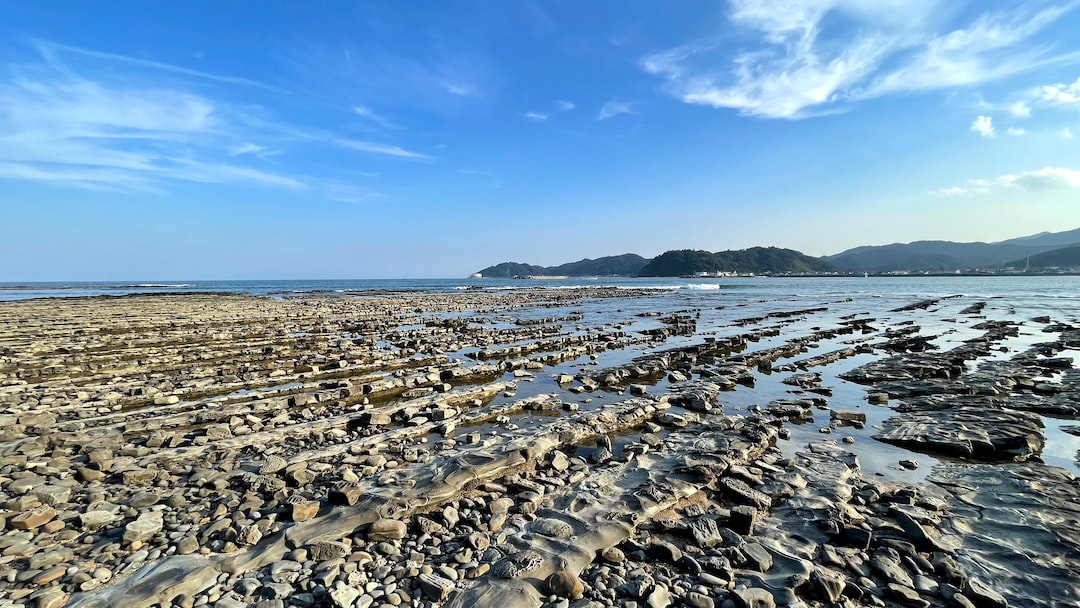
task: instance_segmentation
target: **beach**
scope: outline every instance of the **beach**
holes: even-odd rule
[[[1062,278],[861,279],[583,284],[579,281],[444,285],[435,288],[266,290],[260,293],[215,292],[193,283],[122,287],[124,295],[79,294],[0,302],[0,606],[259,606],[485,606],[1062,606],[1080,603],[1080,484],[1077,480],[1080,310]]]

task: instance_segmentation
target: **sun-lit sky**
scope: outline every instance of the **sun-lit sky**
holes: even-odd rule
[[[189,1],[32,2],[0,0],[0,281],[194,279],[454,277],[506,260],[547,265],[630,252],[650,257],[674,248],[719,250],[771,244],[822,256],[860,245],[931,239],[992,241],[1080,225],[1080,3],[1048,0],[835,0],[408,2]]]

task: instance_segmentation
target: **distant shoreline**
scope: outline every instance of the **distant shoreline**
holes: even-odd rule
[[[1047,271],[1037,272],[996,273],[986,272],[946,272],[874,273],[835,273],[763,274],[713,277],[665,276],[588,275],[551,277],[547,276],[483,277],[473,277],[465,280],[492,280],[523,281],[561,279],[625,279],[634,280],[667,279],[712,280],[756,278],[850,278],[854,279],[871,278],[883,278],[970,277],[1001,277],[1005,278],[1059,276],[1080,276],[1080,271],[1051,272]]]
[[[788,274],[757,274],[752,276],[722,277],[678,277],[610,275],[555,276],[501,277],[450,277],[428,280],[441,281],[520,281],[524,283],[532,281],[582,279],[615,279],[638,280],[669,279],[704,280],[714,281],[728,279],[765,278],[849,278],[853,279],[870,278],[895,278],[902,279],[936,277],[995,277],[1006,278],[1060,276],[1080,276],[1080,271],[1033,271],[1029,272],[961,272],[861,273],[810,273]],[[125,283],[112,284],[108,281],[74,281],[70,282],[52,281],[38,283],[28,282],[0,282],[0,291],[57,291],[87,289],[118,290],[160,289],[167,290],[199,289],[201,283],[277,283],[285,280],[266,279],[237,279],[233,280],[193,281],[182,284],[145,283],[141,284]],[[383,282],[412,281],[416,279],[345,279],[341,281]],[[199,293],[196,291],[178,291],[182,293]],[[325,282],[314,278],[311,282]],[[309,281],[301,278],[300,282]]]
[[[897,278],[902,279],[906,278],[947,277],[997,277],[1006,278],[1029,277],[1060,276],[1080,276],[1080,271],[1054,272],[1044,271],[1046,272],[1018,272],[1014,273],[1002,272],[998,273],[982,272],[949,272],[905,273],[901,274],[887,273],[854,273],[792,274],[758,275],[774,278]]]

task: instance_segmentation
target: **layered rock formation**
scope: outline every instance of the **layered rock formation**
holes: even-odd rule
[[[847,314],[851,301],[809,306],[767,301],[755,311],[694,309],[654,291],[533,289],[507,293],[411,294],[276,299],[225,295],[142,296],[0,303],[0,519],[0,604],[32,606],[480,606],[969,605],[1059,605],[1078,599],[1080,541],[1069,532],[1080,491],[1073,475],[1039,462],[1046,442],[1042,414],[1076,417],[1077,373],[1068,354],[1080,344],[1080,330],[1065,322],[1016,318],[1008,308],[948,298]],[[929,484],[863,474],[858,453],[876,454],[873,437],[926,455],[963,459],[935,466]],[[966,310],[971,320],[947,329],[953,314]],[[841,378],[867,385],[865,395]]]

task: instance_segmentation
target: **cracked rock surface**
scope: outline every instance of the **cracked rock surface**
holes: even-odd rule
[[[995,298],[861,299],[830,295],[743,302],[721,292],[689,298],[650,290],[572,288],[267,298],[226,293],[0,301],[0,606],[438,607],[749,606],[1059,606],[1080,603],[1079,484],[1070,471],[1042,461],[1077,424],[1080,376],[1072,361],[1080,344],[1076,309],[1035,316]]]

